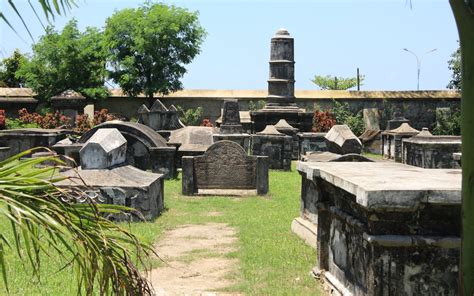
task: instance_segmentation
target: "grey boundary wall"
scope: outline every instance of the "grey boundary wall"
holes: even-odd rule
[[[445,90],[411,91],[332,91],[310,90],[295,90],[295,98],[297,105],[310,111],[318,108],[324,110],[332,107],[335,101],[348,104],[352,112],[356,113],[366,108],[378,108],[381,112],[381,128],[385,130],[385,122],[390,119],[395,108],[400,108],[404,116],[412,122],[411,126],[417,129],[424,127],[430,128],[435,122],[436,108],[460,108],[460,95],[459,91]],[[267,99],[267,90],[183,90],[164,96],[157,94],[154,99],[150,100],[143,96],[133,98],[123,94],[120,89],[113,89],[109,98],[94,103],[96,110],[107,108],[110,112],[120,114],[128,118],[138,118],[138,110],[142,104],[149,106],[157,99],[161,100],[165,106],[178,105],[185,109],[203,107],[204,117],[209,119],[214,123],[220,115],[220,110],[225,99],[238,99],[241,111],[248,110],[249,103]],[[16,110],[24,106],[24,100],[32,101],[34,94],[30,89],[22,89],[0,88],[0,109],[7,109],[8,116],[14,116],[10,109]],[[18,106],[10,102],[19,101]]]

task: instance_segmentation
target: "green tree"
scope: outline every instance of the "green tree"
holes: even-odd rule
[[[346,78],[342,77],[338,77],[329,75],[323,76],[316,75],[312,81],[315,84],[323,90],[347,90],[356,86],[357,86],[357,78],[355,77]],[[359,78],[359,82],[361,86],[365,77],[362,74]]]
[[[126,9],[116,12],[106,21],[105,38],[106,44],[109,51],[109,58],[111,69],[110,76],[129,96],[135,96],[143,92],[148,98],[152,99],[155,92],[163,94],[182,89],[181,77],[187,72],[184,65],[189,64],[200,51],[200,46],[205,35],[205,31],[198,22],[198,14],[182,8],[160,4],[147,4],[136,9]]]
[[[461,51],[459,47],[455,52],[451,54],[451,58],[448,62],[448,67],[452,72],[452,76],[447,88],[452,89],[461,89],[462,84],[461,79]]]
[[[25,81],[21,77],[17,77],[17,72],[19,69],[21,64],[27,63],[27,59],[17,48],[10,57],[3,59],[0,63],[0,87],[12,87],[16,88],[24,86]]]
[[[39,98],[43,100],[48,100],[53,96],[58,94],[67,89],[72,89],[79,92],[90,99],[98,99],[108,97],[108,92],[104,85],[107,73],[105,68],[106,64],[106,53],[103,46],[102,38],[103,34],[94,28],[87,28],[84,32],[80,32],[77,27],[77,21],[73,19],[69,21],[60,33],[55,31],[54,27],[50,26],[46,29],[46,33],[33,47],[33,55],[30,61],[21,65],[18,75],[26,80],[26,86],[30,87],[37,93]]]

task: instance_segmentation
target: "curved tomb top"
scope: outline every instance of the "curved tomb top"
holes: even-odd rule
[[[83,136],[79,139],[79,143],[85,143],[98,129],[105,128],[115,128],[121,132],[124,136],[128,136],[136,139],[142,143],[149,148],[154,147],[166,147],[167,145],[166,140],[160,135],[151,128],[145,125],[137,123],[114,120],[102,123],[82,135]]]

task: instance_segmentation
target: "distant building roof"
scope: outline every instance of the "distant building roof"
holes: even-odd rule
[[[37,101],[34,97],[36,94],[29,88],[0,88],[0,104],[3,103],[37,103]]]

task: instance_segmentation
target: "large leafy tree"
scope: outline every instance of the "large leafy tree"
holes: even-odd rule
[[[323,90],[347,90],[356,86],[357,86],[357,77],[351,77],[347,78],[328,75],[324,76],[316,75],[312,81],[315,84]],[[362,85],[362,81],[364,80],[364,76],[359,76],[359,85]]]
[[[3,59],[0,63],[0,87],[12,87],[16,88],[24,86],[25,81],[21,77],[17,77],[16,73],[19,69],[21,64],[27,63],[27,59],[17,48],[10,57]]]
[[[58,94],[65,90],[70,89],[78,91],[90,99],[98,99],[107,97],[108,92],[104,85],[107,73],[105,68],[106,62],[106,56],[102,40],[102,33],[94,28],[87,28],[84,32],[80,32],[77,27],[77,21],[73,19],[67,23],[61,32],[57,32],[52,26],[46,27],[46,32],[33,47],[33,55],[30,61],[22,65],[18,73],[19,77],[25,78],[26,86],[30,87],[37,93],[39,98],[43,100],[47,100],[53,96]]]
[[[462,84],[461,79],[461,51],[459,47],[455,52],[451,54],[451,58],[448,62],[448,67],[452,72],[452,76],[447,88],[452,89],[461,89]]]
[[[205,35],[205,31],[198,22],[198,14],[179,7],[162,4],[147,4],[136,9],[126,9],[116,12],[106,21],[105,38],[106,45],[109,51],[108,59],[111,67],[110,76],[125,92],[132,96],[144,93],[147,97],[152,98],[156,92],[163,94],[182,89],[182,84],[180,80],[186,72],[185,65],[190,63],[200,51],[200,46]]]

